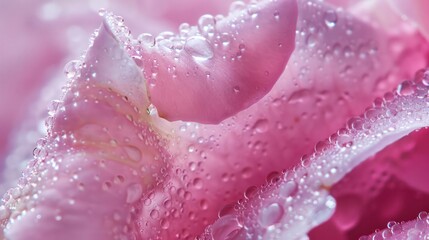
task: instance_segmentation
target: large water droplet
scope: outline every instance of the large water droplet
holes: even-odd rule
[[[336,24],[338,19],[336,12],[333,10],[329,10],[325,12],[324,19],[325,23],[327,27],[331,28],[335,27]]]
[[[125,146],[124,149],[126,153],[130,159],[137,162],[141,160],[141,155],[142,157],[141,151],[137,148],[133,146]]]
[[[142,44],[152,47],[155,45],[155,37],[152,35],[148,33],[143,33],[138,36],[138,39]]]
[[[269,123],[267,119],[260,119],[254,124],[253,129],[255,133],[262,133],[266,132],[269,128]]]
[[[65,73],[67,78],[70,79],[72,79],[76,77],[79,71],[80,61],[74,60],[69,62],[68,62],[64,68],[64,73]]]
[[[413,94],[415,90],[414,87],[413,83],[409,81],[404,81],[399,85],[397,89],[397,93],[402,96],[408,96]]]
[[[229,12],[231,13],[245,9],[246,5],[243,1],[234,1],[236,2],[232,2],[231,6],[230,4]]]
[[[280,194],[282,197],[286,197],[286,198],[294,196],[298,191],[298,184],[294,181],[292,180],[282,184],[280,187]]]
[[[203,60],[207,60],[212,58],[214,54],[212,48],[209,43],[204,37],[200,36],[194,36],[189,38],[188,38],[185,44],[184,48],[186,52],[192,56],[195,60],[199,60],[199,61]]]
[[[142,195],[143,191],[142,185],[138,183],[133,183],[135,184],[131,184],[127,189],[127,193],[126,202],[129,203],[133,203],[140,199],[141,195]]]
[[[215,18],[211,15],[207,14],[202,16],[201,16],[198,21],[198,25],[200,29],[200,31],[209,35],[210,36],[212,36],[214,34],[215,30],[215,22],[216,24]]]
[[[259,216],[259,220],[260,224],[264,227],[268,227],[273,225],[279,223],[284,214],[284,209],[277,203],[273,203],[263,208]]]

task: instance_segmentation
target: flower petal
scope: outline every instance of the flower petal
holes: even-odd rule
[[[4,198],[1,217],[6,239],[98,239],[139,238],[134,220],[143,206],[141,200],[143,195],[164,177],[162,173],[167,170],[165,161],[168,157],[163,147],[164,141],[147,120],[146,105],[143,77],[140,70],[113,34],[110,27],[104,23],[82,62],[78,63],[68,69],[72,79],[67,85],[65,94],[54,110],[54,115],[47,120],[49,127],[47,139],[41,141],[35,151],[36,159],[30,164],[18,186],[8,191]]]
[[[425,72],[413,82],[405,81],[394,92],[386,94],[384,99],[376,100],[373,107],[369,108],[362,116],[353,118],[348,123],[347,128],[341,129],[327,140],[317,145],[315,152],[308,157],[304,157],[301,161],[301,165],[288,172],[282,177],[273,178],[270,184],[261,188],[258,192],[243,203],[239,203],[231,212],[221,217],[208,229],[203,237],[207,239],[222,239],[222,236],[229,236],[233,239],[260,237],[272,239],[297,238],[305,236],[311,228],[325,221],[333,214],[336,204],[335,200],[329,193],[329,188],[360,163],[392,143],[405,136],[411,132],[429,125],[428,110],[428,87],[429,72]],[[238,224],[230,231],[231,227],[224,231],[225,221],[231,222],[233,220]]]
[[[227,17],[222,18],[205,15],[200,18],[198,27],[181,26],[181,36],[159,36],[152,47],[153,39],[148,43],[142,45],[142,66],[150,85],[149,90],[151,99],[156,107],[160,116],[169,120],[179,120],[206,123],[217,123],[252,105],[266,94],[272,87],[282,72],[294,47],[295,30],[297,14],[295,0],[263,1],[243,7],[245,9],[232,11]]]
[[[412,221],[399,223],[392,221],[387,224],[387,228],[383,230],[380,230],[373,234],[368,236],[363,236],[359,238],[359,240],[382,239],[390,239],[394,240],[409,239],[427,239],[429,236],[429,221],[428,212],[422,211],[415,220]]]

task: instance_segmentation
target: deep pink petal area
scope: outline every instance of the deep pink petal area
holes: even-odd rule
[[[47,120],[49,132],[47,138],[40,141],[34,152],[36,158],[29,166],[20,181],[18,186],[8,191],[3,199],[4,203],[1,209],[1,219],[5,237],[10,240],[29,239],[140,239],[135,223],[143,205],[142,198],[149,189],[162,182],[168,157],[163,147],[166,143],[152,128],[147,119],[143,90],[137,87],[144,87],[143,77],[140,70],[119,42],[113,35],[109,26],[103,24],[85,58],[69,69],[68,74],[72,79],[65,88],[65,95],[56,105],[53,116]],[[134,90],[128,85],[135,85]]]
[[[252,105],[264,96],[270,90],[281,74],[294,48],[295,31],[297,14],[296,0],[285,0],[283,1],[262,1],[256,4],[244,5],[239,9],[234,9],[225,17],[206,15],[202,16],[197,27],[186,25],[181,26],[179,36],[160,35],[155,39],[142,39],[141,51],[142,56],[141,65],[145,72],[145,76],[148,80],[151,100],[156,107],[160,116],[169,120],[179,120],[206,123],[217,123]]]
[[[418,216],[415,220],[406,222],[399,223],[394,221],[387,222],[387,229],[380,230],[375,233],[368,236],[363,236],[358,239],[361,240],[383,239],[400,240],[405,239],[410,240],[429,239],[429,221],[428,212],[423,211],[418,214]]]
[[[297,238],[306,236],[310,229],[327,220],[334,212],[336,202],[329,192],[330,187],[337,182],[360,163],[392,143],[407,135],[411,132],[429,125],[428,112],[427,107],[429,102],[428,97],[429,86],[427,80],[427,72],[422,75],[418,75],[415,81],[404,81],[395,92],[387,93],[383,99],[376,100],[373,106],[367,109],[361,116],[350,119],[346,128],[341,129],[327,140],[316,145],[315,152],[309,156],[303,157],[300,165],[282,175],[271,178],[271,182],[257,191],[250,194],[244,202],[240,202],[208,228],[203,238],[208,239],[224,239],[226,235],[232,239],[254,238],[261,237],[267,239]],[[236,222],[233,228],[231,226],[232,222]]]
[[[428,130],[424,129],[413,133],[389,146],[357,167],[339,182],[333,186],[330,192],[337,200],[337,208],[334,215],[327,222],[312,230],[310,234],[311,239],[357,239],[363,234],[367,234],[377,229],[382,229],[388,221],[394,219],[398,221],[407,221],[411,219],[421,211],[429,208],[429,193],[427,183],[429,179],[427,172],[428,167],[427,154]]]

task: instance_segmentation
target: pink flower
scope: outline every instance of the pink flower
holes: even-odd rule
[[[3,14],[15,27],[11,28],[2,20],[6,40],[0,47],[7,57],[0,62],[1,71],[7,82],[3,95],[15,99],[16,105],[3,100],[2,110],[31,105],[31,98],[22,95],[41,92],[39,107],[53,99],[44,130],[37,122],[45,112],[40,109],[29,115],[5,164],[4,195],[0,215],[4,239],[307,239],[352,239],[371,234],[372,239],[392,238],[397,239],[428,237],[429,225],[426,209],[429,189],[426,179],[425,144],[427,140],[429,72],[421,69],[427,67],[428,43],[424,1],[411,1],[405,7],[401,1],[344,1],[264,0],[246,4],[235,1],[227,12],[228,3],[194,1],[166,2],[145,1],[109,2],[107,6],[77,1],[73,3],[34,1],[22,12],[16,3],[4,3]],[[60,74],[48,72],[48,68],[60,69],[60,62],[82,50],[82,36],[100,23],[100,28],[92,36],[89,48],[81,58],[66,64],[67,83]],[[17,111],[1,125],[10,127],[25,115]],[[23,51],[13,45],[22,33],[28,40]],[[27,165],[17,183],[13,180],[21,163]],[[46,136],[39,140],[33,152],[29,146],[46,130]],[[134,33],[148,31],[158,35],[131,35],[129,29]],[[92,11],[101,7],[109,9],[100,11],[101,19]],[[18,83],[32,83],[31,88],[22,88]],[[53,79],[43,91],[44,79]],[[160,29],[177,29],[174,34]],[[20,96],[14,98],[14,85]],[[31,153],[34,160],[25,161]]]

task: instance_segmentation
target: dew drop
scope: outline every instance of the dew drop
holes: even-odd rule
[[[64,68],[64,73],[65,73],[67,78],[70,79],[74,79],[77,75],[79,70],[80,62],[81,61],[74,60],[69,62],[68,62]]]
[[[248,188],[247,188],[244,194],[245,198],[250,199],[254,196],[255,196],[257,192],[257,188],[256,186],[252,186]]]
[[[155,45],[155,37],[151,34],[147,33],[143,33],[138,36],[138,40],[144,45],[146,45],[152,47]]]
[[[239,93],[240,91],[240,87],[239,86],[235,86],[233,89],[234,93]]]
[[[252,175],[252,169],[250,167],[246,167],[242,169],[241,174],[243,179],[247,179],[251,177]]]
[[[336,12],[333,10],[327,10],[324,15],[324,19],[325,23],[328,28],[332,28],[336,26],[338,19]]]
[[[263,227],[267,227],[271,226],[280,222],[284,214],[284,209],[277,203],[271,203],[271,204],[263,208],[259,216],[259,222]]]
[[[202,189],[203,185],[203,183],[201,179],[200,178],[196,178],[193,180],[193,184],[196,189]]]
[[[204,14],[206,15],[201,16],[198,21],[198,25],[199,27],[201,32],[209,34],[209,35],[214,33],[215,31],[215,26],[216,22],[214,17],[213,16],[209,14]]]
[[[245,9],[246,6],[244,2],[242,1],[234,1],[236,2],[232,2],[231,6],[230,4],[229,12],[231,13]]]
[[[203,60],[207,60],[212,58],[214,54],[212,49],[208,41],[204,37],[200,36],[194,36],[189,38],[188,38],[185,44],[184,48],[186,52],[192,56],[195,60],[199,60],[199,61]]]
[[[114,177],[113,181],[115,184],[119,184],[124,182],[125,179],[124,178],[122,175],[118,175]]]
[[[415,90],[412,82],[408,81],[404,81],[398,86],[397,91],[398,95],[403,96],[408,96],[413,94]]]
[[[260,119],[257,121],[256,122],[253,127],[253,131],[256,133],[263,133],[267,131],[268,131],[269,127],[269,123],[267,119]]]
[[[99,16],[104,16],[106,13],[107,12],[106,9],[102,8],[101,9],[100,8],[98,12]]]
[[[158,219],[159,217],[159,211],[155,209],[153,209],[150,213],[150,217],[153,219]]]
[[[277,20],[277,22],[280,18],[280,13],[277,11],[275,11],[273,15],[275,20]]]
[[[133,146],[124,146],[124,149],[126,153],[130,159],[136,162],[140,161],[142,156],[141,151],[137,148]]]
[[[166,219],[162,219],[161,222],[161,228],[164,229],[168,229],[170,225],[169,221]]]
[[[306,39],[306,43],[308,47],[313,48],[316,44],[316,40],[314,35],[313,34],[309,34]]]
[[[280,196],[288,198],[289,197],[291,197],[297,194],[298,190],[298,184],[294,181],[292,180],[282,184],[280,187]]]
[[[142,195],[143,191],[142,185],[138,183],[136,183],[129,185],[127,189],[127,193],[126,202],[129,203],[133,203],[140,199],[141,195]]]
[[[105,182],[102,184],[102,188],[104,191],[108,191],[111,187],[112,186],[111,182]]]
[[[208,204],[207,200],[203,199],[200,201],[200,206],[202,210],[207,210],[208,208]]]

